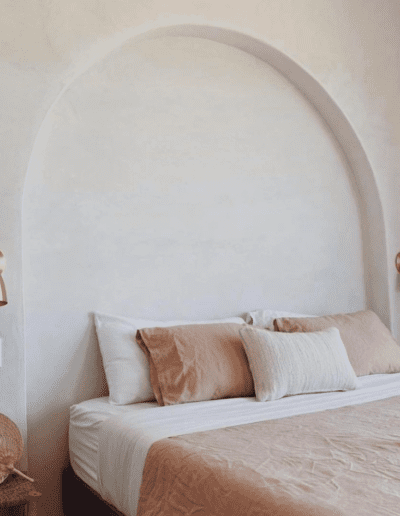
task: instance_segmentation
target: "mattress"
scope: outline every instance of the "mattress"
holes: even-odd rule
[[[391,375],[376,375],[359,378],[359,388],[355,391],[305,395],[289,397],[273,402],[259,403],[252,398],[243,398],[195,403],[168,407],[160,407],[155,403],[146,403],[124,406],[109,405],[108,398],[101,398],[87,401],[71,407],[70,438],[70,451],[72,467],[78,476],[120,510],[130,515],[136,514],[142,475],[148,451],[155,442],[170,436],[187,434],[269,420],[280,419],[299,414],[305,414],[369,402],[400,395],[400,373]],[[118,477],[124,481],[115,482]]]

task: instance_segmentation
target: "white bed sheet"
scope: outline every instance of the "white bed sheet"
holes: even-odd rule
[[[71,407],[70,442],[71,463],[75,471],[85,482],[126,515],[135,516],[138,502],[142,475],[147,453],[153,443],[166,437],[220,428],[326,410],[392,397],[400,394],[400,374],[375,375],[358,378],[359,388],[353,391],[303,395],[288,397],[272,402],[256,402],[254,398],[240,398],[208,401],[163,407],[159,407],[156,403],[143,403],[125,406],[113,406],[108,403],[108,398],[101,398],[87,401]]]
[[[140,403],[133,405],[120,406],[114,405],[109,402],[109,397],[103,397],[85,401],[70,407],[69,440],[69,449],[71,466],[77,475],[94,490],[100,493],[100,486],[98,480],[98,448],[100,427],[103,422],[114,416],[145,410],[145,409],[158,407],[157,402]]]

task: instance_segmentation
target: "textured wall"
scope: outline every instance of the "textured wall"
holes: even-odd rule
[[[172,16],[194,16],[199,22],[230,25],[258,34],[272,45],[284,51],[312,73],[323,85],[348,117],[363,145],[373,169],[382,201],[388,250],[388,280],[393,314],[392,323],[396,336],[399,328],[399,286],[393,263],[398,247],[400,228],[400,208],[398,203],[400,143],[400,107],[398,101],[400,78],[400,18],[397,0],[380,1],[346,0],[336,2],[311,0],[273,2],[241,1],[227,3],[216,0],[212,2],[162,1],[95,1],[64,2],[57,0],[44,3],[34,0],[28,3],[16,0],[2,3],[0,56],[1,106],[0,126],[1,140],[0,246],[8,258],[8,268],[4,276],[7,283],[10,304],[0,310],[0,330],[4,340],[3,367],[0,371],[0,410],[15,419],[25,436],[26,420],[25,366],[33,377],[37,376],[37,362],[25,363],[25,341],[28,348],[37,343],[27,330],[24,340],[21,215],[23,185],[33,143],[46,112],[64,85],[91,60],[104,53],[108,41],[134,26],[168,19]],[[30,421],[39,421],[50,394],[27,407]],[[41,449],[45,461],[52,459],[46,446],[36,442],[38,437],[33,435],[33,445]],[[58,514],[47,507],[47,514]],[[46,386],[47,394],[52,386]]]
[[[94,310],[146,318],[217,318],[267,306],[313,313],[353,312],[366,306],[359,201],[347,163],[326,124],[295,87],[263,61],[233,47],[199,38],[165,37],[156,39],[129,42],[75,80],[53,108],[47,143],[42,151],[40,165],[30,168],[24,191],[23,235],[25,259],[25,283],[26,331],[29,336],[27,383],[28,398],[29,454],[31,473],[46,486],[42,507],[51,510],[45,500],[54,491],[65,456],[68,409],[72,403],[102,394],[102,377],[96,370],[98,354],[88,314]]]

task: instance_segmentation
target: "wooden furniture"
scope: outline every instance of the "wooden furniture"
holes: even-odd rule
[[[18,475],[12,474],[0,485],[0,516],[36,516],[36,506],[35,501],[42,495],[35,489],[35,484],[25,479]]]

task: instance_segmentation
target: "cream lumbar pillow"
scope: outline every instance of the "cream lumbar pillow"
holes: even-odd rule
[[[280,333],[248,326],[241,328],[240,333],[248,359],[254,382],[256,397],[257,401],[269,401],[279,399],[285,396],[317,392],[351,390],[357,388],[357,378],[348,358],[347,353],[337,328],[330,328],[326,330],[309,333]]]

